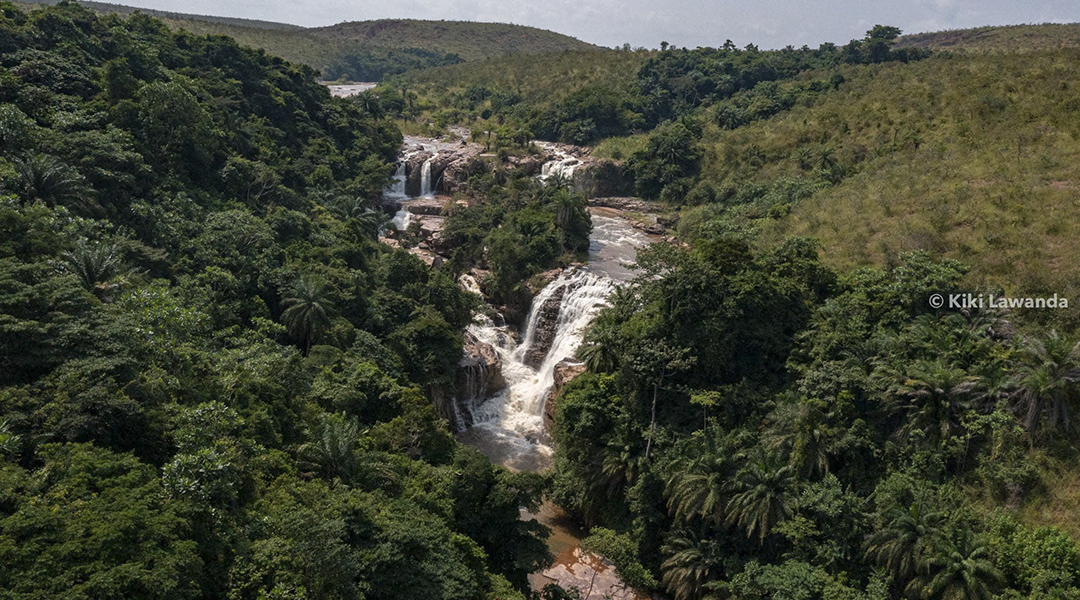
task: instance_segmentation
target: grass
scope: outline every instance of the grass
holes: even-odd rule
[[[1038,51],[1055,48],[1080,47],[1080,24],[1049,24],[998,26],[913,34],[904,36],[900,40],[899,46],[970,52],[1005,52],[1009,53]]]
[[[556,32],[518,25],[456,21],[384,20],[341,23],[325,27],[309,28],[273,22],[158,11],[102,2],[83,2],[93,11],[126,15],[140,11],[159,18],[175,29],[182,29],[198,35],[228,35],[243,45],[264,49],[268,53],[321,70],[344,57],[361,56],[369,49],[392,50],[415,48],[456,54],[465,60],[486,60],[513,54],[534,54],[569,50],[580,51],[595,50],[596,46]],[[57,0],[43,0],[36,2],[19,2],[25,7],[55,4]]]

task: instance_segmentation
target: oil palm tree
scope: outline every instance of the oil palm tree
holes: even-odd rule
[[[706,584],[716,579],[720,572],[714,540],[697,540],[683,536],[674,536],[661,550],[667,556],[661,566],[661,579],[667,590],[673,594],[676,600],[689,600],[702,597],[706,590]]]
[[[1070,414],[1080,395],[1080,344],[1053,330],[1044,338],[1028,337],[1023,339],[1013,381],[1014,390],[1010,396],[1014,409],[1020,414],[1027,429],[1033,434],[1040,425],[1052,427],[1062,425],[1067,431],[1070,424]]]
[[[357,471],[357,461],[356,450],[361,432],[359,424],[356,420],[342,415],[324,415],[318,424],[308,432],[309,441],[300,446],[299,453],[304,463],[315,469],[325,478],[348,483],[352,481]]]
[[[969,531],[964,530],[926,556],[920,568],[923,572],[906,587],[907,593],[926,600],[988,600],[994,596],[994,590],[1004,583],[1004,577],[991,561],[988,548],[978,540]]]
[[[951,367],[940,361],[921,361],[911,368],[901,383],[893,388],[893,396],[901,405],[906,415],[898,433],[906,437],[915,432],[926,432],[926,443],[939,444],[958,432],[961,426],[961,418],[971,405],[972,400],[977,397],[981,383],[978,377],[969,375],[963,370]]]
[[[728,505],[728,522],[737,525],[745,530],[748,538],[757,536],[759,544],[764,544],[765,539],[775,526],[792,515],[794,510],[796,497],[796,482],[794,470],[790,465],[781,465],[775,460],[761,453],[751,458],[743,469],[736,475],[738,493],[733,496]]]
[[[613,324],[603,321],[598,321],[589,331],[585,338],[584,343],[577,352],[578,357],[582,360],[589,371],[595,373],[606,373],[615,371],[619,364],[618,343],[620,338]]]
[[[293,337],[302,343],[305,357],[309,352],[312,344],[319,339],[329,326],[332,318],[336,313],[331,297],[331,290],[326,284],[312,276],[302,276],[291,286],[284,301],[286,309],[282,314],[282,320]]]
[[[19,449],[20,441],[20,436],[11,432],[10,426],[7,420],[0,420],[0,457],[13,454]]]
[[[359,237],[376,240],[381,232],[387,225],[391,219],[386,213],[376,210],[367,210],[356,216],[349,218],[348,222]]]
[[[76,277],[85,289],[103,299],[108,298],[107,294],[116,286],[110,282],[121,272],[121,260],[120,253],[116,246],[103,243],[91,243],[86,240],[79,240],[72,249],[61,254],[62,264],[62,269]]]
[[[16,174],[14,191],[23,199],[29,202],[40,200],[50,205],[67,204],[74,204],[80,207],[85,207],[85,197],[87,190],[84,179],[78,172],[56,157],[44,154],[36,154],[28,158],[13,160]]]
[[[799,402],[783,402],[773,414],[773,423],[765,433],[763,440],[766,447],[774,451],[786,451],[789,457],[789,463],[803,476],[829,473],[833,442],[841,432],[829,423],[831,415],[825,402],[817,399],[807,399]]]
[[[888,570],[901,585],[911,580],[919,566],[923,562],[927,549],[940,538],[944,514],[940,512],[926,510],[916,503],[905,510],[898,508],[893,510],[887,524],[868,538],[864,546],[865,556]]]
[[[665,492],[669,509],[674,511],[675,518],[687,522],[697,517],[704,521],[719,524],[725,520],[731,489],[730,480],[731,462],[729,452],[709,438],[702,451],[679,457],[672,465],[672,473],[666,481]]]

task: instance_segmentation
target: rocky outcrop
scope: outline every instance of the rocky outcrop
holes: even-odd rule
[[[660,204],[655,202],[644,200],[640,198],[627,196],[601,196],[597,197],[591,197],[587,200],[587,204],[592,207],[612,208],[617,210],[646,213],[655,213],[660,212],[662,208]]]
[[[506,382],[502,373],[502,365],[495,348],[466,332],[464,336],[463,355],[458,364],[456,386],[453,398],[442,398],[435,403],[441,416],[449,421],[452,428],[459,431],[473,424],[475,411],[488,397],[505,388]]]
[[[558,320],[562,301],[569,287],[564,285],[555,290],[543,303],[538,310],[536,327],[534,337],[525,353],[523,363],[537,370],[541,366],[556,337]]]
[[[583,363],[568,358],[562,360],[555,365],[553,373],[554,381],[545,401],[543,418],[545,430],[550,432],[553,428],[554,417],[557,410],[557,398],[565,386],[576,377],[585,372],[586,368]]]
[[[588,158],[574,171],[573,188],[587,197],[602,196],[616,196],[633,193],[634,185],[633,179],[628,173],[624,163],[605,159],[596,159]]]
[[[435,187],[440,193],[450,195],[460,190],[464,183],[475,169],[474,164],[482,150],[479,145],[463,143],[457,146],[441,150],[432,164],[432,175]]]

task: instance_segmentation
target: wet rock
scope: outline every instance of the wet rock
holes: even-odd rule
[[[433,175],[433,180],[438,191],[445,194],[452,194],[460,190],[470,173],[474,172],[474,162],[480,154],[482,149],[478,144],[464,144],[451,149],[441,150],[432,165]]]
[[[407,203],[408,211],[414,215],[442,216],[443,209],[446,199],[442,198],[433,197],[431,198],[421,198],[409,200]]]
[[[567,590],[577,589],[582,600],[641,600],[642,598],[621,580],[612,562],[596,554],[584,552],[580,547],[576,546],[563,552],[557,557],[554,565],[542,573],[543,577]]]
[[[544,409],[544,424],[545,430],[550,432],[553,427],[554,416],[557,410],[557,398],[567,383],[586,371],[585,364],[572,359],[564,359],[555,365],[553,373],[554,382],[545,402]]]
[[[568,287],[564,285],[555,290],[543,303],[538,310],[537,321],[535,332],[535,337],[525,354],[523,362],[536,370],[540,367],[552,345],[557,334],[557,325],[562,301]]]
[[[626,211],[648,213],[652,213],[659,212],[662,208],[660,204],[635,197],[623,196],[603,196],[589,198],[587,202],[589,206],[609,208]]]
[[[405,192],[407,196],[412,197],[421,195],[422,171],[423,164],[434,155],[432,152],[423,150],[413,153],[406,161],[405,172],[406,176],[405,185]],[[434,179],[435,174],[431,173]]]

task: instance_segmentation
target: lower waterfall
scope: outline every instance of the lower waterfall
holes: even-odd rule
[[[624,219],[593,214],[594,227],[589,266],[568,269],[541,290],[533,300],[519,342],[510,328],[497,325],[485,316],[468,328],[467,333],[495,348],[500,360],[506,388],[468,407],[468,418],[473,424],[459,433],[459,440],[477,448],[494,461],[515,470],[537,471],[549,466],[552,449],[544,424],[544,405],[553,384],[555,367],[561,360],[573,357],[590,322],[607,303],[606,299],[619,283],[627,281],[632,275],[623,264],[633,261],[637,248],[652,241],[650,237],[634,229]],[[529,366],[527,356],[540,345],[548,346],[536,368]],[[555,323],[545,331],[540,324],[545,318]],[[548,301],[558,297],[557,305]]]

